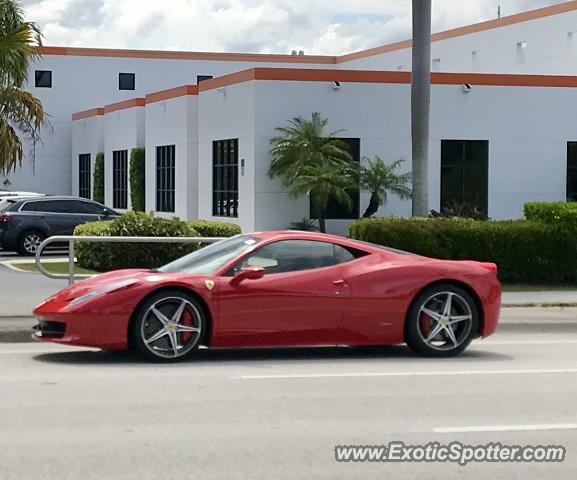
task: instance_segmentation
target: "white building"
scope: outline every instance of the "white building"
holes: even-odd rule
[[[146,150],[146,210],[186,218],[224,219],[240,224],[244,230],[284,228],[310,214],[309,199],[291,200],[278,181],[268,179],[270,141],[276,127],[283,126],[291,118],[319,112],[330,121],[330,130],[346,130],[343,134],[358,159],[378,155],[390,162],[402,157],[410,169],[410,41],[338,57],[192,53],[46,48],[31,72],[32,89],[51,115],[51,129],[43,133],[43,144],[37,147],[34,172],[30,159],[9,179],[14,189],[90,195],[94,160],[98,151],[105,154],[105,203],[120,209],[130,208],[128,161],[132,148],[141,147]],[[451,202],[468,202],[486,210],[491,218],[518,218],[525,202],[533,200],[558,201],[577,196],[577,0],[433,35],[430,161],[430,208],[439,209]],[[362,192],[353,212],[334,210],[329,226],[333,232],[344,232],[347,224],[366,209],[369,197]],[[380,214],[408,215],[411,206],[392,197]]]

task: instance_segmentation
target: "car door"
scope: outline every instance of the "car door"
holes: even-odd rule
[[[302,240],[283,240],[268,244],[252,252],[219,280],[219,287],[215,293],[219,317],[217,334],[221,346],[275,346],[337,344],[342,340],[341,322],[348,295],[348,288],[342,277],[342,267],[335,253],[336,244],[325,242]],[[234,280],[234,274],[246,267],[261,267],[265,269],[264,277],[257,280],[247,280],[237,285]]]

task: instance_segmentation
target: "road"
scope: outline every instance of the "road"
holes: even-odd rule
[[[0,344],[0,459],[1,480],[134,479],[293,479],[297,478],[356,479],[465,479],[577,479],[577,333],[548,333],[503,331],[490,339],[477,342],[459,359],[433,361],[414,357],[405,347],[222,351],[201,350],[195,360],[175,365],[145,364],[130,356],[40,344]],[[465,467],[449,464],[336,463],[334,459],[335,444],[382,444],[398,440],[413,444],[460,441],[472,445],[496,442],[519,445],[560,444],[567,448],[567,460],[561,464],[471,464]]]

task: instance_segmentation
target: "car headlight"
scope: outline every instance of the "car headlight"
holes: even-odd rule
[[[113,292],[117,290],[131,286],[139,282],[134,279],[128,279],[126,280],[120,281],[99,289],[91,291],[72,300],[69,304],[71,306],[75,306],[102,295]]]

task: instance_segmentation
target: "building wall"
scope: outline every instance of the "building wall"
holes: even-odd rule
[[[152,103],[147,103],[145,119],[146,129],[146,211],[156,211],[156,146],[175,145],[176,181],[176,199],[174,215],[188,219],[197,218],[198,214],[198,95],[186,95]],[[161,216],[173,216],[169,213],[156,213]]]
[[[257,227],[255,215],[255,199],[254,194],[256,173],[260,166],[255,151],[255,82],[249,82],[201,92],[199,98],[199,218],[226,221],[240,225],[243,231],[254,231]],[[212,215],[212,179],[213,141],[231,139],[239,138],[239,161],[244,158],[245,162],[244,176],[239,171],[239,218],[230,218],[216,217]]]
[[[41,141],[34,146],[29,142],[25,142],[25,157],[20,168],[5,177],[0,176],[0,185],[8,178],[12,189],[44,192],[54,194],[72,194],[72,171],[70,167],[70,159],[72,155],[72,114],[78,112],[137,97],[143,97],[148,93],[181,85],[196,83],[197,75],[219,76],[256,66],[324,68],[332,65],[324,63],[313,63],[305,56],[300,64],[296,59],[265,62],[257,55],[254,60],[232,61],[216,54],[213,59],[132,58],[118,51],[100,56],[91,54],[84,56],[78,54],[68,55],[50,53],[53,49],[45,49],[44,54],[30,68],[28,89],[41,100],[49,117],[49,122],[41,133]],[[52,88],[35,88],[34,83],[34,70],[52,70]],[[119,90],[118,77],[119,72],[136,74],[135,91]],[[124,56],[109,56],[119,52]]]
[[[482,31],[435,41],[432,43],[431,58],[433,71],[452,72],[517,73],[564,75],[577,75],[577,10]],[[339,63],[339,67],[345,69],[394,70],[411,70],[411,48],[401,48],[382,54]],[[348,55],[341,60],[347,60]]]
[[[71,186],[73,195],[78,195],[79,191],[79,155],[89,153],[91,156],[91,193],[93,192],[94,182],[93,178],[96,155],[101,152],[104,152],[104,119],[103,115],[96,115],[86,118],[77,120],[71,123],[73,132],[72,139],[72,149],[71,172],[72,179]]]
[[[400,158],[410,159],[410,86],[406,84],[346,84],[338,91],[325,82],[255,81],[226,87],[226,98],[216,90],[201,93],[201,195],[210,206],[210,144],[212,140],[224,138],[240,138],[241,157],[246,157],[247,171],[241,182],[244,191],[240,194],[241,224],[245,230],[286,228],[293,222],[309,215],[308,199],[295,201],[288,198],[278,181],[271,181],[266,174],[270,163],[269,145],[275,127],[286,125],[287,120],[299,115],[306,117],[317,111],[330,120],[328,131],[344,130],[342,137],[361,137],[361,157],[379,156],[389,163]],[[521,217],[523,204],[528,201],[557,201],[565,199],[566,165],[566,142],[577,139],[573,126],[577,121],[577,110],[573,108],[575,89],[569,88],[494,86],[473,88],[470,94],[464,94],[460,85],[433,85],[432,94],[430,159],[429,176],[430,208],[440,209],[440,173],[441,139],[489,140],[489,216],[496,219]],[[387,205],[380,209],[379,215],[409,215],[410,203],[391,196]],[[329,229],[336,233],[344,233],[349,221],[329,221]],[[368,193],[361,194],[361,214],[368,204]],[[207,209],[201,209],[201,218],[208,215]],[[250,101],[254,97],[255,111],[251,110]],[[254,133],[250,121],[254,118]],[[411,168],[408,161],[403,168]]]
[[[144,147],[144,107],[140,106],[111,112],[104,115],[105,188],[105,204],[114,209],[113,200],[113,152],[120,150],[127,150],[129,159],[132,148]],[[128,173],[128,197],[127,210],[131,210],[130,185],[130,176]]]

